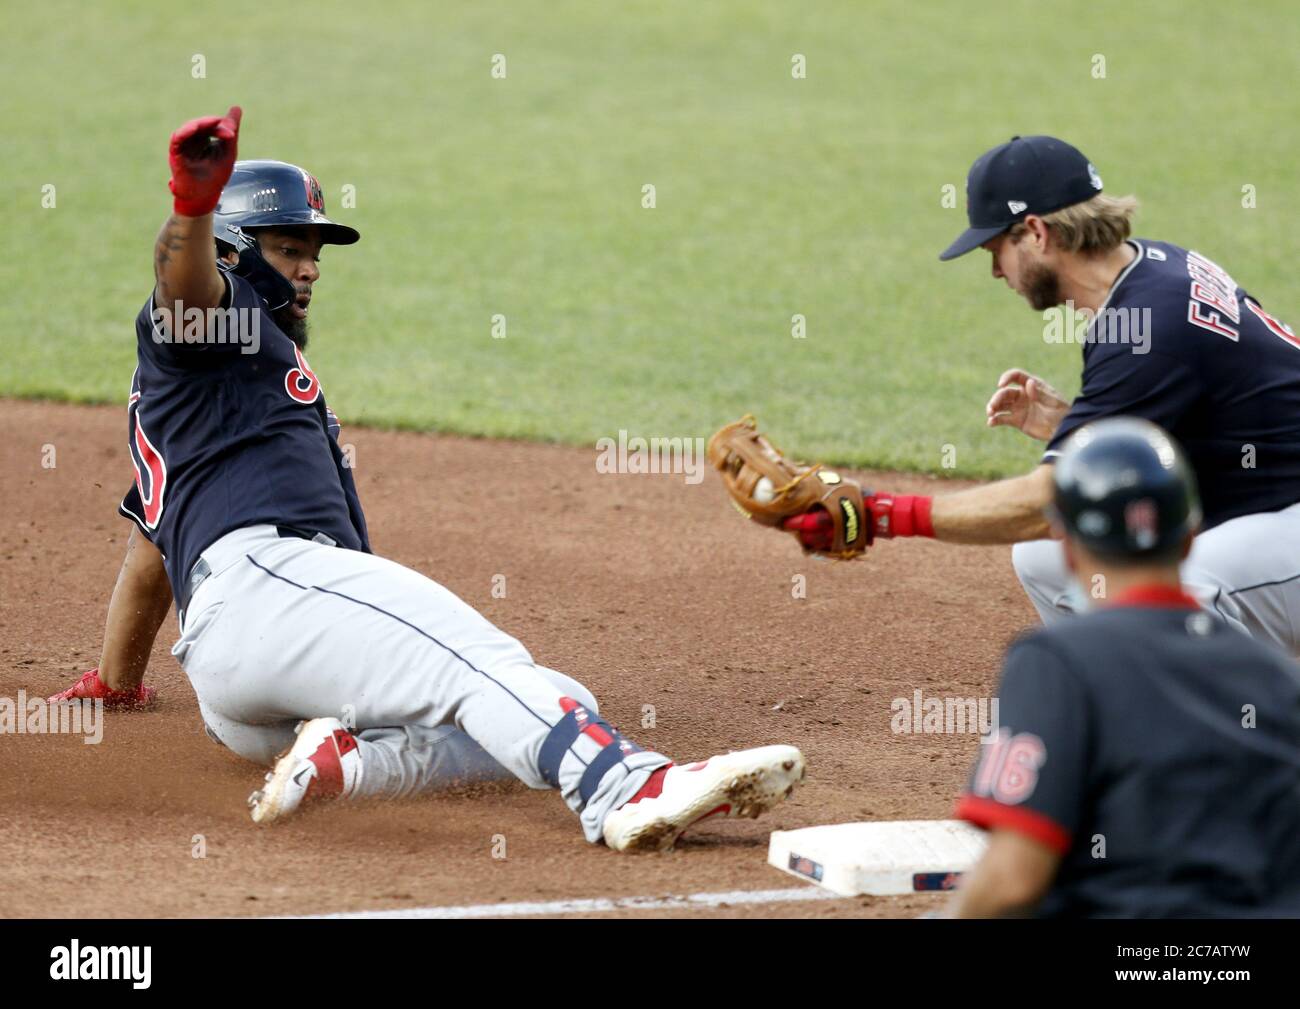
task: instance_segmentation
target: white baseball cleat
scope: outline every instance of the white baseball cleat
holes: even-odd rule
[[[680,766],[674,765],[656,772],[632,799],[606,816],[602,832],[607,845],[615,851],[668,850],[689,826],[707,817],[717,815],[755,818],[788,797],[806,774],[804,757],[796,747],[785,745],[774,745],[724,754],[699,763]]]
[[[297,738],[289,750],[279,758],[273,770],[266,775],[266,786],[248,796],[253,822],[267,823],[292,813],[305,801],[352,795],[360,780],[361,762],[357,739],[336,718],[318,718],[299,723],[296,728]]]

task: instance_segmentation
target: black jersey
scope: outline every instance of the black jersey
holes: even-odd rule
[[[1300,501],[1300,340],[1290,328],[1269,314],[1221,268],[1200,254],[1163,242],[1133,240],[1138,257],[1118,276],[1107,300],[1084,336],[1082,390],[1049,444],[1043,461],[1052,462],[1065,438],[1082,425],[1102,417],[1130,415],[1146,418],[1167,429],[1183,447],[1196,474],[1205,515],[1204,529],[1246,514],[1279,510]]]
[[[128,416],[128,437],[137,479],[119,507],[162,552],[175,599],[200,552],[227,532],[255,524],[274,524],[329,536],[341,547],[369,551],[368,532],[351,470],[337,441],[339,423],[327,406],[319,382],[299,348],[278,328],[253,288],[242,278],[226,273],[227,297],[223,307],[236,309],[243,338],[217,342],[209,337],[187,344],[180,324],[167,334],[157,326],[152,296],[136,318],[137,368],[132,380]]]
[[[1063,855],[1058,876],[1038,912],[1042,915],[1149,917],[1300,915],[1300,669],[1288,657],[1225,626],[1176,590],[1151,588],[1124,595],[1113,605],[1031,633],[1009,648],[999,690],[998,729],[985,746],[955,815],[982,826],[1009,828],[1036,839]]]

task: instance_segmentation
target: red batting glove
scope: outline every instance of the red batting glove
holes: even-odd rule
[[[232,106],[225,117],[211,116],[191,120],[171,135],[169,150],[169,160],[172,176],[169,187],[174,196],[174,213],[189,217],[200,217],[212,212],[218,202],[220,194],[231,175],[237,154],[237,140],[242,111],[239,106]]]
[[[931,514],[932,497],[878,493],[864,495],[864,504],[873,519],[869,544],[876,539],[909,536],[934,536]],[[805,549],[814,552],[826,552],[830,550],[834,534],[833,520],[823,507],[819,506],[805,513],[785,519],[781,528],[795,533]]]
[[[56,703],[69,701],[101,699],[106,709],[137,709],[151,707],[156,700],[156,689],[142,685],[130,690],[112,690],[102,682],[97,668],[87,671],[71,688],[47,698],[49,703]]]

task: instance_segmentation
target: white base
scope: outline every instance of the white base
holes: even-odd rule
[[[804,881],[815,883],[843,896],[890,895],[952,889],[961,873],[970,869],[980,858],[987,843],[985,833],[968,823],[956,820],[855,822],[771,833],[768,863]]]

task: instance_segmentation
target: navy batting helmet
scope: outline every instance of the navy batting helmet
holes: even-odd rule
[[[1134,417],[1099,420],[1080,429],[1067,440],[1055,465],[1053,512],[1070,536],[1096,555],[1109,559],[1158,560],[1177,557],[1187,535],[1200,525],[1201,511],[1194,475],[1177,443],[1157,425]]]
[[[238,265],[218,264],[248,280],[272,312],[282,309],[294,299],[296,292],[293,284],[266,262],[255,239],[257,229],[276,227],[317,226],[323,244],[349,245],[359,240],[359,233],[353,228],[333,222],[325,215],[322,191],[316,178],[299,167],[278,160],[236,161],[214,212],[213,229],[219,252],[231,247],[239,253]]]
[[[319,226],[322,244],[350,245],[358,241],[360,236],[355,229],[332,221],[325,214],[322,190],[316,178],[302,168],[283,162],[268,160],[236,161],[214,212],[214,236],[218,240],[239,248],[238,238],[245,229],[307,225]]]

